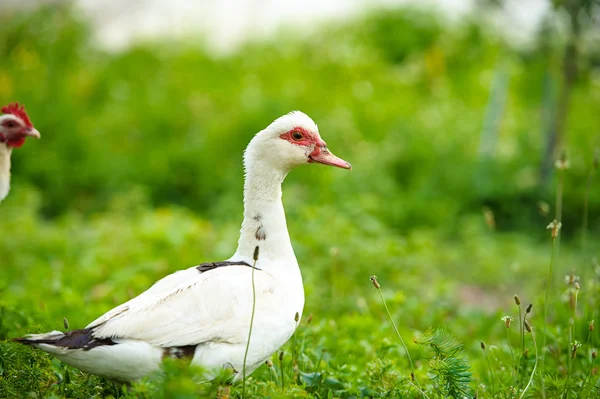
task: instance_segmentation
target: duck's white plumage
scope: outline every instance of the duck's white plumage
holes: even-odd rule
[[[253,256],[256,246],[261,249],[254,271],[256,306],[252,334],[246,365],[247,374],[252,372],[291,337],[296,327],[296,312],[301,316],[304,304],[304,294],[300,270],[289,238],[281,197],[281,184],[289,171],[296,166],[310,162],[319,162],[349,168],[348,164],[329,153],[319,135],[317,127],[309,117],[300,112],[293,112],[278,119],[254,137],[245,151],[244,217],[237,251],[229,260],[213,264],[205,264],[176,272],[160,280],[140,295],[106,313],[83,329],[65,333],[57,332],[31,335],[18,340],[49,352],[65,362],[87,372],[118,380],[135,380],[159,368],[163,356],[191,354],[193,363],[215,372],[224,367],[232,367],[240,377],[247,342],[253,302],[252,284]],[[299,127],[306,139],[296,143],[289,134]]]

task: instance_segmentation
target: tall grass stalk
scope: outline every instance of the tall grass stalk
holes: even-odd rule
[[[247,357],[249,349],[255,314],[256,296],[255,279],[254,279],[256,267],[257,262],[259,254],[259,248],[260,247],[256,246],[254,252],[253,260],[254,259],[251,275],[253,300],[252,305],[252,309],[249,329],[248,336],[243,362],[242,372],[243,376],[242,385],[242,399],[246,398],[245,397],[246,373],[246,367]]]
[[[317,375],[320,365],[324,356],[325,350],[321,350],[321,353],[315,368],[314,375]]]
[[[572,372],[573,364],[576,357],[576,353],[579,343],[575,339],[575,331],[577,307],[578,300],[579,284],[575,281],[571,290],[575,290],[574,297],[574,303],[572,309],[572,313],[571,317],[569,321],[569,337],[567,351],[568,366],[565,387],[564,397],[568,399],[568,394],[569,390],[568,386]],[[573,274],[571,278],[574,278]]]
[[[548,309],[550,294],[552,286],[554,269],[557,256],[558,240],[561,224],[556,218],[546,228],[551,230],[552,242],[551,256],[549,266],[547,279],[546,283],[544,305],[544,334],[542,346],[542,350],[540,370],[541,380],[541,390],[542,398],[546,399],[545,390],[545,385],[543,376],[545,369],[546,345],[548,333]]]
[[[489,358],[486,348],[486,344],[482,341],[480,344],[487,362],[490,375],[492,383],[492,392],[494,393],[496,392],[495,387],[495,382],[494,375]]]
[[[300,319],[300,317],[298,312],[297,311],[294,318],[295,324],[295,329],[293,334],[292,351],[292,361],[291,365],[292,369],[291,368],[292,373],[291,374],[294,378],[294,383],[296,380],[296,375],[295,371],[296,365],[296,340],[297,330],[299,325]]]
[[[284,353],[282,350],[279,354],[280,369],[281,377],[281,386],[282,392],[283,392],[285,388],[284,369],[283,361]]]
[[[274,383],[274,384],[278,384],[278,376],[273,366],[273,363],[270,357],[268,360],[267,358],[266,364],[268,368],[270,371],[270,381]]]
[[[317,390],[320,386],[322,381],[323,374],[319,375],[318,371],[320,367],[323,358],[326,351],[327,350],[323,349],[322,348],[321,353],[313,373],[313,376],[316,378],[318,375],[318,379]],[[311,385],[314,386],[315,384],[314,379]]]
[[[506,328],[507,342],[508,344],[511,357],[512,364],[511,377],[511,384],[514,388],[515,382],[515,376],[517,368],[517,364],[515,362],[514,352],[512,346],[510,335],[510,326],[513,319],[513,318],[509,316],[506,316],[502,319],[505,323]]]
[[[306,325],[304,334],[302,334],[302,339],[300,342],[299,349],[298,353],[304,353],[305,351],[306,337],[306,331],[311,323],[313,319],[313,314],[309,314],[306,321]],[[306,362],[302,363],[299,359],[302,359],[299,357],[297,357],[296,360],[299,364],[299,368],[301,366],[305,368],[307,367],[307,366]]]
[[[525,348],[524,343],[523,320],[522,312],[521,303],[519,296],[515,293],[514,298],[515,303],[518,307],[519,319],[519,336],[521,349],[519,359],[517,366],[517,372],[516,372],[518,379],[517,381],[520,388],[521,382],[521,363],[523,355]]]
[[[416,390],[423,395],[424,398],[429,399],[430,399],[426,393],[412,382],[413,381],[407,380],[408,383]]]
[[[370,277],[370,279],[374,286],[378,291],[386,311],[388,316],[399,339],[405,351],[408,358],[411,370],[411,377],[415,382],[420,389],[421,387],[416,377],[413,362],[407,347],[403,339],[400,334],[395,322],[394,322],[382,292],[381,287],[377,280],[377,277],[374,275]]]
[[[525,324],[529,333],[531,334],[532,339],[535,349],[535,360],[534,367],[531,374],[530,378],[527,384],[521,394],[519,398],[520,399],[522,399],[527,391],[531,385],[535,374],[538,363],[538,352],[537,345],[534,334],[531,327],[530,328],[529,324]],[[543,380],[543,374],[542,376],[542,382]]]
[[[563,203],[563,197],[564,175],[564,171],[569,168],[569,163],[566,158],[566,154],[563,152],[560,158],[556,163],[556,168],[558,171],[558,180],[556,189],[555,206],[555,219],[559,222],[561,222]]]
[[[579,398],[581,393],[584,388],[587,381],[591,376],[597,354],[596,351],[592,351],[591,358],[592,358],[590,366],[588,372],[585,377],[578,392],[576,397]]]
[[[597,149],[595,152],[593,161],[592,166],[588,174],[586,187],[584,195],[583,211],[582,220],[581,246],[584,251],[587,249],[588,218],[589,208],[589,196],[595,171],[598,167],[600,155],[600,150]]]
[[[519,359],[519,372],[518,389],[520,389],[524,381],[523,379],[522,372],[524,372],[525,368],[524,364],[525,360],[525,336],[527,321],[527,316],[531,313],[532,309],[532,304],[529,304],[526,308],[524,313],[522,319],[520,327],[522,347]],[[520,306],[518,310],[521,310]]]

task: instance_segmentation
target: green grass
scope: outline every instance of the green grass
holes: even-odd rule
[[[553,104],[553,91],[542,88],[558,84],[561,48],[556,37],[544,48],[515,49],[474,20],[450,28],[436,16],[412,9],[370,13],[348,23],[327,26],[300,40],[293,30],[285,30],[272,42],[250,43],[226,56],[212,56],[195,40],[183,43],[146,43],[113,55],[93,47],[88,24],[66,7],[53,6],[22,14],[0,15],[0,102],[23,101],[43,138],[13,152],[13,190],[0,207],[0,398],[179,398],[214,397],[228,377],[202,384],[201,370],[190,369],[184,361],[166,360],[162,372],[126,387],[77,371],[39,351],[9,341],[24,334],[64,329],[64,317],[72,329],[81,328],[106,311],[140,293],[169,273],[204,262],[226,259],[234,251],[241,221],[242,151],[252,135],[282,113],[299,108],[313,117],[333,152],[354,164],[352,173],[313,165],[294,170],[283,185],[289,231],[305,282],[306,308],[294,338],[246,380],[245,397],[372,398],[443,398],[468,394],[483,398],[583,398],[599,396],[598,361],[592,356],[600,345],[597,329],[600,299],[600,192],[592,164],[600,123],[597,67],[590,55],[573,90],[565,145],[571,167],[561,173],[562,223],[560,251],[555,253],[548,226],[555,211],[555,186],[539,187],[537,177],[545,123],[539,115],[542,104]],[[242,397],[242,384],[235,384],[229,397]],[[376,274],[382,290],[377,293],[368,277]],[[488,108],[504,97],[500,109]],[[553,255],[551,281],[546,280]],[[514,318],[508,328],[504,316]]]
[[[544,329],[541,308],[551,243],[538,243],[524,236],[490,232],[482,216],[459,220],[461,234],[450,238],[432,229],[414,229],[405,236],[383,229],[371,238],[363,237],[362,247],[351,243],[361,232],[349,228],[352,224],[343,214],[330,217],[324,209],[316,216],[327,220],[326,228],[314,230],[310,236],[301,233],[307,223],[298,217],[289,221],[292,237],[304,275],[307,297],[306,315],[313,314],[311,323],[301,320],[295,340],[297,371],[292,366],[292,341],[284,346],[282,363],[274,354],[272,367],[263,366],[247,379],[247,397],[354,397],[423,397],[410,382],[410,364],[368,276],[377,272],[388,307],[414,359],[416,376],[428,398],[443,397],[448,392],[433,370],[441,367],[429,351],[411,340],[430,328],[444,328],[465,348],[454,352],[464,358],[472,377],[467,385],[481,397],[519,397],[510,386],[525,387],[535,362],[535,349],[527,335],[516,385],[512,383],[512,361],[502,315],[519,316],[512,295],[518,292],[523,302],[536,304],[528,319],[539,339]],[[40,195],[33,190],[19,190],[4,203],[3,231],[11,231],[0,244],[3,266],[0,336],[4,340],[24,334],[63,328],[63,317],[67,318],[71,328],[80,328],[102,313],[148,288],[150,284],[168,273],[204,261],[223,259],[233,250],[239,221],[233,219],[216,226],[180,207],[148,208],[137,192],[115,199],[107,211],[86,219],[72,212],[50,222],[40,219],[38,207]],[[196,384],[198,377],[177,362],[168,362],[165,376],[154,376],[131,387],[127,394],[118,386],[66,366],[40,352],[6,341],[0,343],[0,392],[6,397],[21,397],[31,391],[39,397],[104,397],[188,397],[217,387]],[[599,380],[591,367],[591,350],[599,345],[596,331],[588,332],[588,321],[597,316],[599,278],[592,269],[594,277],[580,283],[575,339],[583,343],[571,365],[570,389],[573,398],[585,378],[584,395],[592,395]],[[548,331],[548,344],[553,350],[546,355],[546,388],[562,395],[567,367],[568,323],[572,313],[569,303],[569,285],[560,283]],[[555,273],[562,278],[575,265],[591,268],[578,251],[564,246]],[[497,382],[493,393],[487,362],[481,353],[480,340],[487,343],[489,360]],[[345,250],[324,250],[311,244],[315,239]],[[519,327],[515,321],[508,332],[513,342],[519,342]],[[537,377],[528,391],[532,394],[540,387]],[[232,390],[233,398],[241,393],[237,384]],[[521,358],[521,347],[515,344],[516,358]],[[331,268],[342,271],[332,276]]]

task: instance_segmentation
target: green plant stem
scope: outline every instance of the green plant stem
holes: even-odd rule
[[[251,274],[252,288],[252,293],[253,297],[252,308],[248,338],[245,350],[244,358],[243,363],[243,370],[242,393],[242,399],[245,398],[246,369],[246,364],[250,343],[253,326],[253,323],[255,314],[256,296],[255,282],[254,275],[255,277],[256,264],[257,260],[255,258]]]
[[[407,355],[409,362],[411,370],[411,376],[415,381],[418,387],[421,387],[419,383],[415,374],[415,371],[411,356],[405,343],[400,334],[395,322],[394,322],[382,292],[381,288],[377,288],[386,311],[396,333]]]
[[[545,392],[545,387],[543,375],[544,375],[545,365],[546,343],[548,332],[548,309],[549,293],[552,285],[554,264],[555,260],[556,241],[556,237],[553,237],[552,242],[551,258],[549,266],[548,275],[546,285],[544,305],[544,335],[542,345],[542,350],[540,370],[541,380],[541,390],[542,398],[546,399]],[[537,357],[536,362],[537,364]]]
[[[569,324],[569,340],[567,354],[568,363],[567,376],[565,384],[565,391],[564,395],[567,399],[569,394],[568,384],[571,376],[573,365],[575,358],[572,357],[573,353],[573,347],[575,344],[575,328],[578,297],[578,290],[575,289],[575,299],[574,306],[572,310],[572,317]]]
[[[558,182],[557,184],[555,206],[556,208],[555,212],[555,217],[558,222],[561,222],[562,211],[563,195],[563,189],[564,173],[563,169],[559,169],[558,176]]]
[[[425,397],[423,398],[430,399],[424,391],[415,385],[412,381],[408,380],[406,381],[415,389]]]
[[[324,356],[324,352],[322,349],[321,354],[315,368],[313,374],[316,377],[318,374],[318,370]],[[320,386],[321,380],[321,376],[319,376],[319,381],[318,386]],[[315,384],[313,379],[313,383],[310,385],[312,386],[316,385]]]
[[[577,393],[577,396],[575,397],[579,398],[580,395],[585,386],[586,382],[591,376],[592,371],[594,366],[595,360],[595,359],[593,356],[591,362],[590,367],[586,376],[583,381],[581,386]]]
[[[589,193],[591,189],[594,173],[594,169],[593,165],[588,174],[586,189],[584,195],[583,209],[582,222],[582,237],[581,235],[582,242],[581,244],[584,251],[587,249],[587,243],[588,221],[589,199]]]
[[[515,362],[515,359],[513,350],[510,337],[510,333],[509,328],[506,328],[507,340],[511,356],[513,366],[511,371],[512,385],[513,387],[515,384],[515,375],[517,366]]]
[[[488,354],[486,349],[483,349],[484,353],[484,355],[486,359],[492,382],[492,390],[494,393],[496,392],[495,387],[495,383],[493,371],[491,365]]]
[[[324,355],[324,353],[325,352],[321,351],[321,354],[315,368],[314,372],[315,376],[317,373]]]
[[[296,329],[294,330],[292,346],[292,355],[291,370],[291,374],[294,378],[295,357],[296,358],[295,354],[296,350],[296,331],[298,327],[299,322],[297,322],[296,325]],[[294,380],[295,382],[295,377]]]
[[[537,344],[535,340],[535,337],[532,330],[531,335],[532,339],[535,349],[535,359],[534,367],[531,374],[530,378],[528,382],[520,396],[519,399],[523,398],[526,392],[532,383],[536,370],[538,362],[538,353]],[[543,381],[543,377],[542,375],[542,379]]]
[[[283,387],[285,386],[284,375],[283,356],[283,352],[281,352],[279,357],[280,363],[281,381],[281,386],[282,392],[283,392],[285,388]]]
[[[525,349],[524,338],[524,321],[522,315],[522,309],[520,304],[518,305],[519,313],[519,329],[521,348],[519,359],[517,366],[518,388],[520,388],[522,381],[521,373],[522,369],[521,365]]]
[[[600,301],[599,299],[596,303],[595,309],[592,320],[595,324],[596,319],[597,321],[600,310]],[[593,346],[592,332],[593,332],[589,327],[588,330],[588,334],[586,342],[587,345],[591,345]]]
[[[274,368],[275,367],[269,367],[270,371],[271,369],[270,378],[272,383],[278,384],[278,378],[279,380],[277,373]]]

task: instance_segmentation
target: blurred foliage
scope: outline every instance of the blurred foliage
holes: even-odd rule
[[[146,187],[152,205],[179,204],[211,217],[239,214],[242,152],[251,136],[279,115],[299,108],[313,117],[333,151],[354,163],[351,176],[319,167],[290,177],[287,189],[314,203],[334,204],[346,212],[366,214],[401,230],[416,225],[445,225],[451,230],[458,215],[480,211],[484,204],[496,213],[499,229],[525,228],[543,224],[536,207],[539,200],[551,202],[552,192],[537,186],[537,172],[543,145],[544,114],[542,108],[547,80],[558,80],[560,46],[550,50],[515,50],[474,21],[449,29],[437,16],[413,9],[374,13],[352,23],[327,28],[304,40],[294,39],[291,32],[270,43],[251,43],[230,55],[215,57],[198,44],[146,43],[114,55],[94,48],[88,26],[66,7],[51,6],[30,14],[7,14],[0,18],[0,102],[22,101],[42,134],[43,141],[29,144],[14,154],[15,187],[28,183],[44,191],[42,210],[49,217],[74,209],[88,214],[105,208],[110,198],[134,185]],[[597,66],[582,66],[584,76],[573,94],[566,145],[571,165],[567,181],[565,225],[568,230],[580,223],[585,185],[595,146],[600,145],[599,82]],[[491,154],[479,154],[488,104],[493,96],[492,83],[500,70],[507,71],[506,97]],[[592,190],[590,200],[591,227],[599,229],[600,190]]]
[[[542,305],[551,245],[545,227],[553,217],[554,187],[539,188],[537,174],[542,154],[547,104],[553,102],[560,70],[561,33],[545,25],[537,47],[513,48],[474,19],[449,28],[438,16],[412,9],[373,12],[350,22],[324,27],[303,40],[284,30],[273,42],[249,43],[229,55],[215,56],[198,43],[148,42],[116,54],[95,47],[89,25],[67,7],[53,5],[27,14],[0,15],[0,103],[18,100],[24,103],[43,140],[29,142],[13,154],[13,190],[0,208],[0,340],[62,327],[64,316],[75,329],[144,290],[168,273],[203,262],[231,256],[241,223],[242,151],[253,134],[282,114],[299,108],[313,117],[333,152],[354,164],[352,173],[311,165],[292,172],[283,186],[289,230],[303,272],[307,302],[305,314],[315,314],[312,324],[303,319],[295,340],[285,344],[282,364],[275,353],[272,367],[263,366],[251,375],[247,385],[251,397],[423,397],[409,382],[408,363],[368,277],[377,273],[387,302],[413,357],[419,381],[429,398],[443,397],[437,382],[430,379],[431,352],[408,338],[432,327],[445,326],[463,347],[472,389],[480,397],[516,397],[526,384],[536,359],[530,337],[526,337],[519,375],[513,375],[508,335],[516,354],[521,340],[517,323],[507,332],[502,315],[519,316],[511,296],[519,292],[524,303],[535,303],[530,319],[539,341],[543,327]],[[598,370],[590,354],[600,341],[587,322],[598,317],[600,270],[597,260],[600,204],[597,176],[589,180],[594,149],[600,144],[600,75],[592,57],[582,58],[580,75],[573,92],[566,145],[570,167],[564,174],[564,241],[556,267],[556,281],[575,270],[581,278],[575,337],[582,343],[569,380],[564,377],[572,338],[566,332],[572,317],[572,284],[553,287],[546,389],[557,397],[569,388],[582,397],[598,394]],[[219,384],[198,384],[198,375],[177,361],[165,363],[165,372],[125,388],[71,368],[40,352],[6,341],[0,343],[0,397],[137,397],[141,398],[214,396]],[[577,247],[586,192],[589,196],[589,247]],[[488,341],[491,364],[496,374],[497,391],[493,391],[487,363],[479,345]],[[538,375],[529,393],[540,394]],[[231,387],[231,397],[240,397],[240,385]]]

